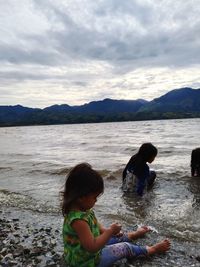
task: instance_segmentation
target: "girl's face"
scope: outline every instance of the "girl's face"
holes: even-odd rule
[[[153,156],[149,158],[147,162],[150,163],[152,163],[154,160],[156,156]]]
[[[91,209],[95,204],[99,195],[101,194],[99,193],[91,193],[91,194],[84,196],[79,199],[79,206],[82,211],[85,211]]]

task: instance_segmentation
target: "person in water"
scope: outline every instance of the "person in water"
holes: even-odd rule
[[[140,147],[137,153],[135,154],[131,157],[123,171],[122,178],[122,190],[125,192],[135,192],[140,196],[144,195],[143,194],[145,189],[152,186],[155,180],[156,176],[156,175],[155,171],[150,171],[149,167],[147,163],[152,163],[157,155],[157,148],[151,143],[143,143]]]
[[[196,148],[192,150],[191,159],[191,176],[194,177],[200,177],[200,147]]]
[[[121,225],[117,223],[113,223],[109,226],[107,228],[98,222],[93,209],[98,197],[102,195],[104,190],[104,184],[103,179],[100,174],[96,171],[87,163],[82,163],[75,166],[69,173],[66,180],[63,193],[62,212],[64,217],[63,230],[64,252],[64,256],[67,266],[74,267],[109,267],[119,260],[125,258],[134,258],[140,256],[146,256],[158,253],[163,253],[170,249],[170,241],[166,239],[152,246],[141,246],[135,245],[132,241],[150,231],[150,229],[146,226],[141,227],[137,230],[126,234],[121,232]]]

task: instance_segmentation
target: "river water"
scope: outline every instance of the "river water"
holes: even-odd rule
[[[130,230],[145,224],[152,226],[156,231],[148,234],[145,238],[138,240],[140,244],[151,244],[166,237],[171,238],[172,244],[170,252],[163,256],[158,256],[145,260],[140,259],[128,264],[127,266],[168,266],[172,267],[177,266],[187,267],[192,266],[200,266],[198,259],[200,255],[200,178],[191,178],[190,171],[190,158],[192,149],[200,146],[200,119],[186,119],[182,120],[170,120],[90,124],[20,127],[0,128],[0,208],[14,208],[18,210],[26,210],[37,213],[46,218],[54,216],[55,221],[62,221],[59,205],[59,191],[62,190],[66,175],[70,168],[81,162],[88,162],[103,175],[105,182],[105,191],[95,206],[97,217],[106,225],[114,221],[120,222],[124,229]],[[122,170],[129,159],[137,150],[143,142],[152,142],[158,149],[158,155],[150,167],[156,170],[158,178],[153,188],[142,199],[131,196],[124,196],[121,190],[121,176]]]

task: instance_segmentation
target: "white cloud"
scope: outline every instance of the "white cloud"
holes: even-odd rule
[[[172,1],[152,0],[129,0],[125,1],[117,0],[78,0],[58,1],[48,0],[44,1],[34,0],[0,0],[0,29],[1,33],[0,48],[0,105],[11,104],[21,104],[27,106],[43,107],[57,103],[80,104],[94,100],[102,99],[106,97],[131,99],[142,98],[149,100],[159,96],[172,89],[187,86],[198,88],[200,75],[199,71],[200,59],[199,49],[200,41],[200,4],[199,0]]]

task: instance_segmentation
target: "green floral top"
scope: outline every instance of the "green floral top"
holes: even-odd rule
[[[100,235],[100,231],[98,223],[93,210],[89,210],[85,212],[77,211],[71,211],[66,215],[64,219],[63,230],[64,252],[64,255],[66,263],[71,267],[94,267],[98,264],[100,251],[93,253],[86,251],[81,245],[78,237],[76,233],[71,226],[72,222],[77,219],[85,220],[88,224],[92,233],[93,233],[94,237],[96,237]]]

